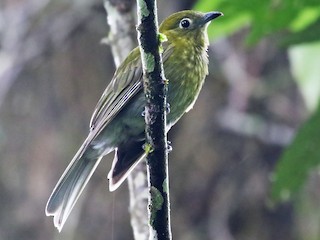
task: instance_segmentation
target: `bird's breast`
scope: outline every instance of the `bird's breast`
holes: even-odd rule
[[[164,62],[164,67],[165,75],[169,82],[168,89],[168,96],[167,100],[170,105],[170,112],[168,116],[168,122],[175,122],[187,111],[192,107],[199,94],[205,78],[208,72],[208,61],[206,49],[202,48],[192,47],[187,48],[185,47],[175,49],[172,54],[167,61]]]

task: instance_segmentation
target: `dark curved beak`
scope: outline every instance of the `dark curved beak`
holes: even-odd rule
[[[203,20],[203,24],[205,24],[216,18],[220,16],[223,16],[223,14],[224,13],[215,11],[213,12],[209,12],[204,15]]]

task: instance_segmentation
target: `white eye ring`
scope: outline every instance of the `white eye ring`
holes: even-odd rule
[[[186,29],[190,27],[192,23],[192,20],[188,18],[184,18],[180,21],[179,26],[181,29]]]

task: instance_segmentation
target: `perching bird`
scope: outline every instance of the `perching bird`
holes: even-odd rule
[[[90,130],[88,136],[64,172],[54,189],[46,205],[46,215],[54,217],[54,224],[60,231],[81,193],[104,155],[116,151],[111,170],[108,175],[110,191],[114,191],[126,178],[130,172],[145,155],[143,148],[145,141],[145,123],[142,114],[144,110],[145,100],[142,78],[142,66],[139,48],[135,48],[117,69],[111,82],[106,88],[95,109],[90,124]],[[207,27],[210,21],[222,15],[220,12],[203,13],[189,10],[185,10],[174,14],[165,19],[158,30],[167,37],[167,41],[163,43],[163,62],[165,75],[169,82],[168,86],[167,101],[170,105],[170,111],[167,116],[167,126],[168,130],[187,112],[192,108],[198,96],[208,71],[208,61],[207,50],[208,44]]]

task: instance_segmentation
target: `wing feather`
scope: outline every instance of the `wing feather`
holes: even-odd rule
[[[142,66],[140,58],[140,53],[138,47],[132,51],[124,62],[120,65],[115,74],[111,82],[107,87],[101,97],[96,106],[90,122],[90,129],[92,130],[96,128],[103,123],[105,124],[111,121],[124,106],[126,101],[132,97],[141,89],[142,77]]]
[[[111,82],[106,89],[102,95],[96,106],[95,110],[93,114],[90,122],[90,126],[91,132],[95,132],[92,137],[97,136],[102,129],[116,116],[131,98],[141,91],[143,87],[143,83],[142,78],[143,74],[139,48],[135,48],[129,55],[124,62],[120,65],[115,74]],[[174,47],[168,43],[164,43],[163,46],[164,51],[162,56],[163,58],[163,62],[167,61],[172,52]]]

